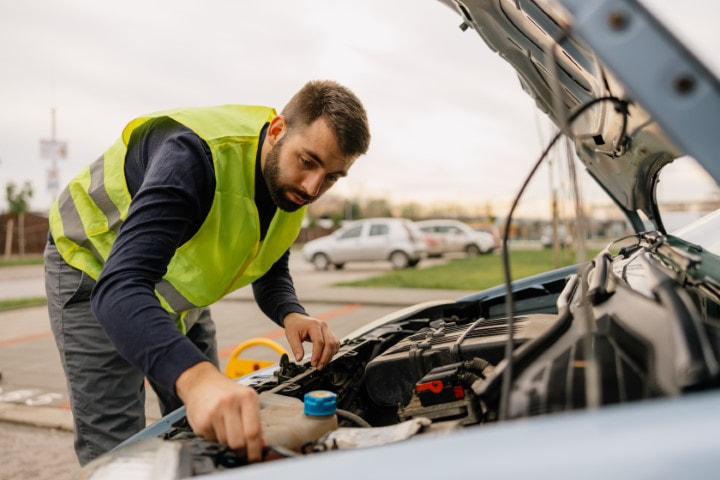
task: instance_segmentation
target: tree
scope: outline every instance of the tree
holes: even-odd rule
[[[330,214],[331,221],[332,219],[333,229],[335,229],[339,228],[342,224],[343,218],[343,214],[339,212],[334,212]]]
[[[421,208],[419,204],[415,202],[409,202],[411,203],[406,203],[402,205],[400,210],[402,218],[408,218],[412,220],[416,220],[420,218]]]
[[[29,206],[29,200],[33,194],[32,186],[29,182],[25,182],[22,189],[18,189],[15,183],[9,182],[6,186],[6,196],[8,204],[8,212],[12,215],[7,219],[6,238],[6,245],[5,256],[8,257],[12,249],[12,238],[13,220],[12,216],[17,216],[18,224],[19,251],[20,255],[24,255],[25,251],[25,235],[24,226],[25,214],[28,210]]]
[[[497,219],[493,212],[493,207],[491,203],[487,202],[485,206],[485,214],[486,218],[489,223],[494,224]]]
[[[362,213],[361,208],[359,204],[356,200],[346,199],[345,202],[345,220],[356,220],[362,218]]]
[[[8,213],[17,215],[26,213],[28,211],[29,203],[29,199],[32,198],[33,192],[31,184],[29,182],[25,182],[22,189],[18,190],[17,184],[10,182],[6,186],[6,196],[9,208]]]
[[[370,199],[367,203],[364,210],[364,216],[369,217],[392,217],[391,208],[388,200],[384,198],[377,198],[373,199]]]

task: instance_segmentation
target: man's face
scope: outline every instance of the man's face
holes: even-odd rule
[[[279,137],[266,157],[263,174],[273,201],[279,209],[289,212],[296,211],[304,205],[313,202],[329,189],[341,177],[345,176],[354,159],[343,156],[337,144],[335,136],[323,118],[318,118],[308,126],[285,132]]]

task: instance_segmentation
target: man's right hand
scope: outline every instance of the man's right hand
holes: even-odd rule
[[[214,441],[228,445],[231,449],[240,450],[245,449],[249,462],[260,461],[263,442],[260,419],[259,399],[255,390],[249,387],[240,385],[226,377],[210,362],[201,362],[186,370],[176,380],[176,392],[186,406],[186,415],[193,432],[209,441]]]

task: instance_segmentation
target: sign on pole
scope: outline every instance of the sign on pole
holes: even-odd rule
[[[59,188],[59,177],[57,168],[52,168],[47,171],[47,190],[51,192],[57,192]]]
[[[42,159],[65,159],[67,155],[67,143],[63,141],[52,140],[44,139],[40,139],[40,155]]]

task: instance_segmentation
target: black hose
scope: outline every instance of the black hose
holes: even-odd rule
[[[341,419],[347,420],[352,422],[356,425],[363,428],[369,428],[373,427],[369,423],[359,416],[353,413],[346,410],[338,409],[336,411],[337,416]]]
[[[502,241],[502,262],[506,291],[506,313],[508,320],[508,336],[505,347],[505,354],[506,364],[504,368],[501,388],[499,416],[501,420],[508,418],[510,388],[513,374],[513,360],[512,356],[513,348],[514,306],[512,295],[511,277],[508,246],[509,232],[513,214],[528,184],[552,148],[563,134],[562,129],[552,138],[531,170],[521,187],[513,202],[505,223]],[[627,106],[628,102],[613,96],[604,96],[592,99],[584,104],[569,116],[566,123],[566,128],[570,127],[584,112],[597,103],[610,101],[627,117],[628,113]]]

